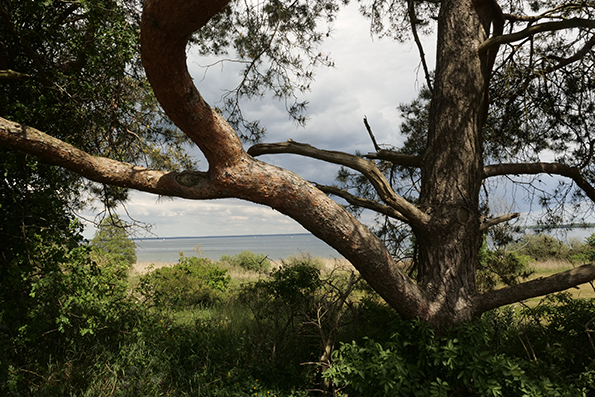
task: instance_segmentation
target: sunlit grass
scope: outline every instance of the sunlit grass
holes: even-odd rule
[[[542,261],[533,263],[530,267],[534,270],[534,274],[529,279],[545,278],[555,274],[569,270],[579,266],[572,263],[566,260],[562,260],[550,259],[551,260]],[[590,283],[586,283],[566,290],[564,291],[570,293],[573,298],[595,298],[595,286]],[[525,301],[525,303],[532,306],[538,304],[543,297],[537,297]]]

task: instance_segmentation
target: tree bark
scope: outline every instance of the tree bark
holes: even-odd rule
[[[486,118],[489,71],[486,66],[487,56],[478,54],[478,46],[488,38],[489,17],[480,3],[470,0],[459,1],[445,0],[442,5],[438,20],[437,67],[429,118],[428,145],[423,157],[420,199],[420,208],[432,217],[426,229],[414,229],[417,240],[419,257],[418,269],[418,283],[425,291],[432,302],[427,319],[438,327],[473,318],[475,314],[473,299],[476,292],[475,280],[479,249],[482,241],[480,230],[479,195],[483,175],[481,129]]]

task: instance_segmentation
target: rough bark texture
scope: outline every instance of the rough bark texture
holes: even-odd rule
[[[480,231],[479,196],[482,178],[481,127],[484,121],[487,97],[487,81],[485,61],[476,49],[487,37],[482,18],[472,0],[458,1],[445,0],[442,4],[439,20],[436,75],[430,112],[430,127],[428,133],[428,143],[422,166],[422,184],[420,196],[420,207],[432,217],[426,229],[416,230],[419,254],[419,269],[418,282],[433,301],[428,316],[438,323],[447,322],[454,318],[460,320],[469,319],[474,315],[473,298],[476,292],[475,283],[475,270],[482,238]]]
[[[487,90],[492,62],[499,42],[491,39],[489,30],[492,23],[500,33],[502,15],[495,2],[488,0],[442,0],[438,23],[437,65],[430,116],[427,149],[423,158],[399,155],[381,151],[369,158],[389,158],[397,163],[422,168],[422,184],[419,205],[415,206],[396,194],[373,162],[348,154],[320,150],[308,145],[289,142],[254,147],[247,154],[234,130],[202,99],[187,70],[185,48],[190,34],[204,24],[227,4],[227,0],[146,0],[141,30],[142,58],[154,92],[172,121],[192,139],[205,154],[210,168],[205,172],[167,173],[93,156],[35,129],[0,118],[0,145],[33,154],[50,163],[62,166],[93,180],[163,195],[197,199],[236,197],[269,206],[294,219],[347,258],[375,290],[394,308],[406,318],[418,317],[437,328],[473,318],[487,310],[523,299],[562,290],[595,279],[595,265],[590,265],[564,273],[480,295],[475,287],[475,274],[483,229],[511,218],[517,214],[504,215],[480,226],[479,197],[481,183],[486,178],[507,173],[553,173],[570,178],[595,201],[595,191],[577,169],[558,164],[510,164],[483,166],[481,134],[487,108]],[[280,152],[300,154],[344,165],[359,171],[369,179],[385,203],[374,203],[331,188],[317,187],[291,172],[256,160],[255,155]],[[417,284],[400,269],[382,242],[343,208],[328,197],[324,191],[337,194],[352,202],[392,216],[410,224],[416,235],[419,248],[419,271]]]

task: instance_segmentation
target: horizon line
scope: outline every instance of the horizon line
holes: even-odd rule
[[[206,236],[169,236],[165,237],[161,236],[155,237],[134,237],[130,239],[134,240],[150,240],[173,239],[182,239],[205,238],[222,238],[245,237],[260,237],[283,236],[310,235],[315,236],[309,232],[301,232],[299,233],[284,233],[262,234],[254,234],[232,235],[228,235]]]

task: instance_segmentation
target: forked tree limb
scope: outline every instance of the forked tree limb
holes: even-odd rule
[[[408,223],[408,219],[399,212],[391,207],[372,200],[359,197],[352,194],[342,189],[332,186],[322,185],[315,183],[316,187],[325,193],[334,195],[342,198],[353,205],[372,210],[403,222]]]
[[[476,312],[480,314],[492,309],[523,300],[565,290],[581,284],[586,283],[595,279],[595,264],[590,264],[579,267],[544,278],[540,278],[519,284],[488,292],[478,296],[475,300]]]
[[[158,100],[167,114],[178,127],[194,141],[204,154],[209,164],[208,174],[221,188],[222,194],[266,205],[292,218],[316,236],[334,248],[353,264],[379,294],[405,317],[421,316],[428,311],[428,303],[424,293],[396,264],[385,245],[367,228],[347,211],[310,183],[292,172],[259,161],[246,153],[237,134],[223,118],[207,105],[194,85],[187,68],[185,50],[190,35],[204,25],[216,13],[225,7],[229,0],[146,0],[144,7],[141,28],[141,53],[147,76]],[[398,203],[410,213],[405,215],[421,223],[423,215],[417,208],[403,199],[397,197]]]
[[[373,162],[362,158],[358,156],[337,151],[331,151],[319,149],[307,144],[290,141],[277,143],[258,144],[251,147],[247,152],[253,156],[257,156],[265,154],[286,153],[297,154],[348,167],[361,172],[371,183],[383,201],[400,213],[407,219],[407,222],[413,226],[423,227],[427,224],[429,217],[415,206],[400,196],[396,194],[382,173]]]

